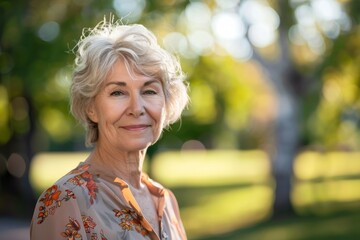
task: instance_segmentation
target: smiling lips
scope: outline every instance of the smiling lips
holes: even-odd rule
[[[140,124],[138,125],[132,125],[122,126],[122,128],[130,131],[138,131],[143,130],[151,126],[152,125]]]

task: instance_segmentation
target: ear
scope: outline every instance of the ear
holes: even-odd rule
[[[88,117],[92,122],[97,123],[98,123],[98,118],[95,108],[94,103],[90,103],[90,104],[87,108],[86,112]]]

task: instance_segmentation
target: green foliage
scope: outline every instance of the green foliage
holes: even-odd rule
[[[38,0],[24,1],[9,1],[1,0],[0,5],[1,10],[0,23],[1,44],[0,53],[0,129],[1,133],[0,144],[4,145],[13,137],[31,133],[41,137],[46,144],[34,144],[41,147],[35,151],[67,148],[73,145],[78,147],[84,133],[69,114],[68,97],[68,90],[74,56],[72,51],[84,27],[92,27],[106,15],[117,12],[112,1],[54,1],[50,3]],[[192,101],[181,122],[175,125],[162,136],[159,148],[180,147],[186,140],[197,139],[210,148],[252,148],[261,147],[268,137],[270,127],[276,115],[276,96],[259,68],[250,62],[240,62],[227,55],[207,54],[190,59],[182,58],[182,62],[190,84],[190,94]],[[305,87],[308,91],[301,100],[303,112],[301,123],[303,127],[303,143],[307,145],[321,145],[327,148],[332,148],[342,145],[352,148],[360,149],[358,127],[360,123],[359,110],[359,44],[359,36],[354,25],[354,30],[334,40],[327,55],[323,56],[324,61],[322,65],[312,64],[312,69],[301,66],[308,75],[312,73],[308,70],[318,69],[315,78],[315,82],[307,82]],[[186,26],[179,20],[188,1],[159,1],[146,1],[144,12],[138,21],[151,28],[159,37],[160,44],[165,35],[171,31],[186,32]],[[360,4],[351,0],[347,6],[351,18],[356,21],[357,17],[355,9]],[[340,92],[341,96],[336,102],[329,100],[329,93],[335,99],[334,91]],[[294,24],[289,11],[286,26]],[[281,4],[270,3],[279,11]],[[214,4],[206,1],[212,10]]]
[[[208,57],[203,56],[199,58],[190,71],[188,71],[189,75],[191,103],[180,124],[177,124],[172,127],[173,131],[165,133],[159,144],[167,146],[171,148],[180,148],[181,144],[188,140],[193,139],[201,141],[208,148],[255,148],[261,145],[261,141],[263,141],[265,128],[274,115],[274,101],[271,90],[258,73],[257,67],[250,63],[240,63],[229,57],[214,56]],[[173,134],[177,136],[177,145],[172,146],[168,141],[168,136]],[[252,134],[246,135],[245,129]]]
[[[360,62],[359,53],[360,49],[359,40],[359,34],[355,31],[336,40],[334,44],[334,49],[324,63],[321,78],[322,85],[320,89],[320,94],[319,103],[316,108],[306,120],[305,119],[309,133],[312,144],[332,149],[360,149],[360,134],[359,130],[360,122],[360,72],[357,66]]]

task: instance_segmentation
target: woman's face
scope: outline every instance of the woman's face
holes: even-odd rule
[[[145,149],[152,144],[157,141],[162,131],[165,118],[165,97],[160,80],[146,76],[135,74],[132,79],[122,60],[118,60],[108,75],[105,81],[87,112],[90,119],[98,125],[99,136],[97,145],[102,146],[106,144],[119,150],[128,152],[141,150]]]

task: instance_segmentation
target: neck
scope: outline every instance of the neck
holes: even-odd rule
[[[99,145],[97,145],[90,157],[90,162],[99,165],[105,171],[114,175],[115,176],[120,178],[127,182],[130,186],[136,189],[140,189],[143,185],[141,182],[142,170],[145,157],[146,153],[146,149],[138,151],[130,152],[108,150],[107,148]]]

